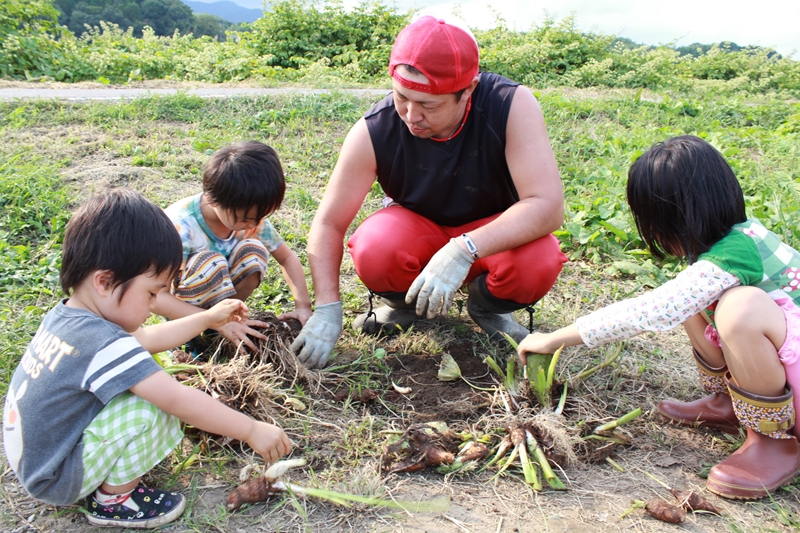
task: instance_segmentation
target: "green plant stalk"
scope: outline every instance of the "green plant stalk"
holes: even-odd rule
[[[200,373],[201,366],[190,364],[173,364],[163,368],[168,374],[173,375],[180,372],[191,370],[196,370]]]
[[[506,379],[506,375],[494,359],[489,355],[484,361],[497,375],[500,379],[501,383],[504,383]]]
[[[527,355],[526,364],[526,368],[529,386],[533,391],[540,405],[547,408],[550,404],[550,391],[547,381],[547,372],[552,356],[548,354],[534,354],[532,353]]]
[[[501,457],[505,455],[512,445],[510,439],[503,438],[496,448],[496,451],[493,457],[480,468],[477,473],[484,471],[498,461]]]
[[[516,358],[512,356],[509,359],[507,363],[506,378],[504,382],[504,386],[508,392],[512,395],[517,396],[519,395],[519,388],[517,379],[517,375]]]
[[[528,448],[541,469],[543,474],[549,485],[549,486],[555,490],[566,490],[566,487],[553,471],[541,447],[538,442],[530,431],[526,429],[525,431],[526,437],[526,443]]]
[[[405,502],[355,495],[328,490],[302,486],[292,483],[286,483],[279,480],[271,484],[272,488],[322,499],[346,506],[351,502],[366,504],[366,505],[399,509],[414,512],[444,512],[449,509],[450,501],[447,496],[426,502]]]
[[[642,414],[641,408],[637,408],[617,419],[608,423],[602,425],[597,428],[592,432],[596,434],[610,431],[624,424],[633,420]]]
[[[561,354],[564,347],[563,343],[553,354],[550,362],[547,374],[547,379],[548,391],[552,386],[555,375],[556,366]]]
[[[557,406],[554,412],[557,415],[562,413],[565,406],[567,395],[568,388],[568,384],[565,380],[563,387],[562,393]]]
[[[508,458],[498,471],[492,478],[492,480],[497,478],[508,469],[508,468],[513,462],[516,458],[519,452],[519,448],[517,446],[513,446],[510,453]]]
[[[529,457],[524,441],[519,443],[514,447],[518,449],[518,453],[522,467],[524,477],[527,484],[531,485],[535,491],[542,491],[542,486],[541,481],[538,475],[534,464]]]
[[[596,435],[592,434],[586,436],[581,439],[584,440],[600,440],[609,442],[613,442],[619,444],[628,444],[628,442],[622,438],[616,436],[612,436]]]
[[[502,332],[502,334],[511,345],[514,350],[518,350],[518,344],[511,336],[504,332]]]
[[[616,350],[610,355],[601,363],[579,374],[576,379],[578,380],[582,380],[587,378],[598,371],[610,365],[618,358],[621,353],[623,344],[621,342],[617,344]]]
[[[606,462],[607,462],[613,467],[620,472],[624,472],[625,471],[623,467],[609,457],[606,457]]]

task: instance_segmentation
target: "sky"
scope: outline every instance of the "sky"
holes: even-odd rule
[[[705,44],[730,40],[740,45],[758,45],[773,48],[785,56],[800,60],[800,0],[763,0],[755,2],[711,0],[671,0],[658,2],[641,0],[464,0],[455,1],[435,0],[381,0],[384,5],[393,5],[402,11],[411,8],[429,9],[442,16],[452,13],[453,6],[460,10],[460,17],[472,28],[487,29],[496,26],[497,15],[503,16],[509,29],[527,30],[534,24],[540,24],[548,14],[558,20],[574,13],[577,28],[583,31],[626,37],[638,43],[651,45],[668,44],[683,46],[698,42]],[[260,8],[263,0],[232,0],[243,7]],[[343,0],[347,6],[357,5],[360,0]]]

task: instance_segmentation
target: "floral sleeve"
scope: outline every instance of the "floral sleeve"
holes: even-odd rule
[[[613,341],[627,339],[646,331],[667,331],[677,326],[715,302],[725,290],[740,284],[739,279],[710,262],[701,260],[688,267],[676,277],[654,290],[638,297],[620,301],[580,318],[576,322],[581,337],[587,346],[592,347]]]

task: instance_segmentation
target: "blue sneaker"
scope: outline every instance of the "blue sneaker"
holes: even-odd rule
[[[102,505],[95,498],[93,493],[87,499],[87,520],[94,525],[108,527],[139,528],[154,528],[171,522],[177,519],[184,510],[186,502],[184,496],[178,493],[159,490],[145,487],[139,484],[133,491],[128,499],[120,504]]]

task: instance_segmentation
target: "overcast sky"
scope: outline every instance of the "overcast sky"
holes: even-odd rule
[[[754,2],[711,0],[672,0],[668,1],[622,0],[474,0],[449,1],[436,0],[383,0],[384,5],[395,5],[400,11],[410,8],[433,8],[438,12],[451,13],[453,5],[460,9],[462,18],[472,27],[486,29],[497,26],[495,12],[504,18],[510,29],[525,30],[542,21],[548,12],[558,20],[572,13],[580,30],[626,37],[643,44],[666,44],[687,45],[695,42],[710,43],[726,40],[742,45],[756,45],[771,47],[786,56],[794,52],[793,58],[800,61],[800,0],[763,0]],[[261,7],[263,0],[232,0],[238,4],[247,7]],[[356,5],[359,0],[345,0],[345,5]],[[488,7],[491,2],[495,9]]]

